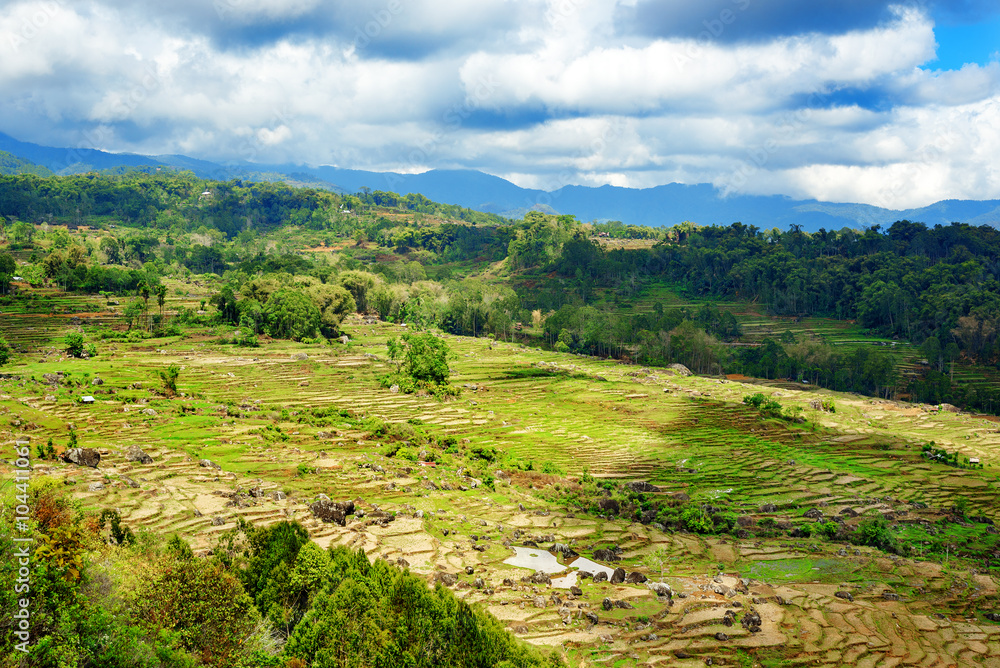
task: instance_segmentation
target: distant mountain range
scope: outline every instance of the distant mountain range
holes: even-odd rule
[[[191,171],[201,178],[279,181],[355,194],[363,188],[406,194],[419,193],[435,201],[518,218],[532,208],[576,216],[580,221],[618,220],[628,224],[668,226],[687,220],[699,224],[730,224],[737,221],[764,229],[799,225],[806,231],[889,224],[903,218],[932,225],[956,222],[1000,227],[1000,200],[945,200],[919,209],[894,210],[863,204],[821,202],[814,200],[794,200],[787,197],[738,195],[725,197],[710,184],[687,185],[674,183],[647,189],[634,189],[609,186],[596,187],[566,186],[552,192],[521,188],[501,178],[471,170],[434,170],[420,174],[386,173],[300,165],[267,165],[243,162],[221,164],[180,155],[150,156],[110,153],[98,150],[48,147],[19,141],[0,132],[0,150],[12,155],[0,159],[0,173],[72,174],[90,171],[164,167]]]

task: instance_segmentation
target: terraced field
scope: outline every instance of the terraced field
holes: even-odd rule
[[[7,367],[0,383],[0,428],[6,441],[24,438],[65,447],[71,424],[84,447],[99,448],[103,459],[96,469],[38,460],[34,479],[61,482],[86,508],[117,508],[133,530],[182,535],[203,553],[240,518],[261,525],[291,517],[302,522],[320,545],[349,544],[433,579],[453,573],[456,593],[487,608],[529,643],[562,646],[574,664],[592,666],[659,665],[866,666],[1000,666],[1000,626],[983,615],[999,608],[995,564],[906,558],[816,536],[791,538],[787,529],[811,523],[806,511],[853,526],[866,517],[885,516],[900,539],[947,530],[957,543],[985,540],[985,525],[946,520],[957,499],[964,499],[970,514],[1000,522],[997,504],[1000,435],[994,421],[854,396],[702,378],[476,339],[445,336],[455,355],[452,380],[463,392],[453,401],[393,393],[379,387],[375,376],[387,370],[385,341],[405,330],[387,323],[346,322],[350,344],[310,345],[273,341],[253,350],[218,343],[230,330],[205,328],[169,339],[98,341],[98,357],[89,360],[67,359],[59,349],[59,337],[75,325],[70,311],[62,314],[0,314],[0,331],[29,352]],[[562,492],[578,489],[584,471],[615,486],[641,479],[659,486],[650,499],[690,498],[693,504],[728,504],[748,535],[698,536],[611,513],[587,513]],[[559,542],[590,558],[596,548],[618,547],[616,565],[669,585],[671,596],[658,596],[646,585],[579,580],[580,593],[525,579],[531,571],[502,563],[529,540],[542,549]],[[464,459],[445,453],[433,467],[385,454],[384,439],[372,433],[373,418],[454,438],[463,449],[494,446],[507,455],[492,488],[468,474]],[[765,418],[739,403],[744,395],[759,390],[803,411],[804,425]],[[353,501],[361,511],[342,526],[313,518],[308,505],[320,494]],[[923,459],[920,446],[928,442],[983,460],[983,470],[956,469]],[[165,398],[155,373],[172,363],[181,366],[178,398]],[[126,461],[125,452],[137,445],[153,458],[151,464]],[[835,399],[835,415],[810,407],[819,395]],[[321,426],[304,419],[312,408],[332,416]],[[85,332],[114,321],[107,321],[79,322]],[[98,312],[91,303],[78,303],[78,313]],[[85,393],[97,398],[93,405],[78,402]]]

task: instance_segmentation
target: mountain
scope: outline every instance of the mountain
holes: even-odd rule
[[[94,149],[57,148],[22,142],[0,132],[0,151],[7,152],[29,164],[61,175],[122,168],[161,167],[188,170],[203,178],[268,181],[283,180],[292,184],[326,188],[343,193],[354,193],[367,188],[404,194],[419,193],[435,201],[518,218],[531,209],[574,215],[581,220],[619,220],[627,224],[665,226],[687,221],[699,224],[729,224],[737,221],[763,229],[798,225],[807,231],[890,224],[896,220],[907,219],[933,225],[959,221],[976,225],[986,224],[1000,227],[1000,201],[945,200],[917,209],[895,210],[857,203],[837,203],[793,199],[782,196],[724,195],[710,184],[687,185],[675,183],[644,189],[625,188],[607,185],[599,187],[565,186],[552,192],[523,188],[498,177],[472,170],[433,170],[416,175],[288,164],[274,165],[240,162],[222,164],[180,155],[150,156],[110,153]]]

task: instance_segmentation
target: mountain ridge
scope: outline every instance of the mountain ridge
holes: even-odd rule
[[[814,200],[797,200],[781,195],[724,195],[711,184],[665,184],[643,189],[606,185],[596,187],[568,185],[552,191],[520,187],[502,178],[474,170],[431,170],[416,175],[297,164],[219,163],[183,155],[148,156],[130,153],[111,153],[97,149],[49,147],[21,141],[0,132],[0,150],[40,167],[64,175],[104,169],[154,167],[190,170],[200,177],[217,179],[280,180],[326,188],[341,193],[353,193],[365,188],[394,192],[402,196],[417,192],[432,200],[511,217],[520,217],[530,209],[577,216],[579,220],[616,220],[635,225],[670,226],[687,220],[701,225],[741,223],[764,229],[799,226],[806,231],[887,225],[906,218],[932,225],[956,222],[1000,227],[1000,200],[944,200],[922,207],[901,210],[889,209],[861,203],[839,203]]]

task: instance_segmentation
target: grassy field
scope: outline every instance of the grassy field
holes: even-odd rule
[[[37,459],[33,479],[59,481],[87,509],[116,508],[134,531],[182,535],[202,554],[239,518],[261,525],[291,517],[302,522],[320,545],[351,544],[430,578],[440,570],[458,574],[457,594],[483,606],[530,643],[561,646],[575,666],[714,665],[805,666],[881,665],[1000,666],[1000,627],[982,614],[998,608],[997,583],[996,536],[983,521],[956,521],[949,511],[959,502],[982,520],[999,521],[1000,433],[992,420],[851,395],[696,377],[478,339],[442,335],[454,353],[452,381],[462,392],[456,399],[396,394],[380,387],[376,376],[388,370],[385,342],[404,328],[352,318],[344,324],[350,343],[312,344],[265,340],[260,349],[231,346],[232,327],[198,326],[171,338],[100,339],[120,318],[120,305],[47,291],[18,309],[0,312],[0,331],[21,351],[0,380],[0,426],[8,442],[25,437],[65,448],[72,427],[82,446],[97,448],[103,457],[97,470]],[[697,535],[581,508],[577,493],[586,474],[613,488],[637,479],[659,485],[655,500],[690,498],[691,505],[721,505],[739,517],[743,533]],[[619,547],[622,567],[668,583],[677,594],[670,602],[641,585],[581,582],[581,595],[521,581],[528,571],[501,563],[525,540],[566,543],[588,558],[597,547]],[[809,510],[854,526],[867,517],[887,517],[895,537],[920,548],[908,558],[818,536],[791,537],[788,530],[813,524]],[[858,332],[820,320],[794,323],[742,312],[746,331],[788,328],[849,346]],[[319,494],[353,500],[366,513],[342,527],[313,518],[307,506]],[[765,418],[739,402],[752,392],[765,392],[787,408],[800,407],[806,423]],[[957,469],[923,459],[920,447],[932,440],[941,448],[982,459],[983,470]],[[212,290],[201,281],[170,283],[167,310],[196,307]],[[495,484],[466,475],[471,451],[496,447],[500,458],[488,468]],[[61,337],[80,330],[99,350],[90,360],[67,358]],[[404,434],[414,460],[386,456],[385,424]],[[436,466],[420,466],[420,433],[456,445],[438,452]],[[179,365],[178,397],[167,397],[157,373],[171,364]],[[137,445],[154,458],[149,466],[126,461],[124,453]],[[762,617],[758,633],[740,623],[752,609]],[[835,401],[835,414],[810,407],[819,396]],[[633,606],[605,610],[605,598]],[[488,582],[484,590],[469,586],[476,576]],[[595,612],[601,621],[593,626],[583,613]]]

